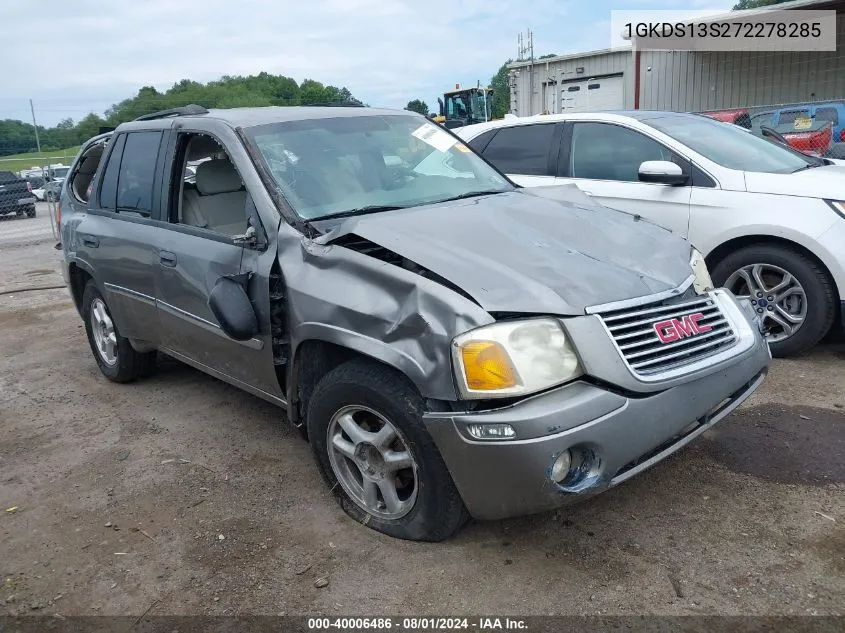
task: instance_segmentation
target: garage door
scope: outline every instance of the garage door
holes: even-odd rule
[[[565,112],[579,112],[624,109],[624,87],[623,76],[595,78],[581,81],[563,84],[561,91],[561,110]]]

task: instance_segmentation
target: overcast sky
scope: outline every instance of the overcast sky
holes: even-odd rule
[[[78,120],[91,111],[102,113],[108,106],[133,95],[146,84],[163,91],[184,78],[205,82],[226,75],[249,75],[264,71],[346,87],[358,98],[374,106],[403,108],[412,98],[421,98],[434,110],[437,96],[458,83],[469,86],[479,80],[486,84],[504,60],[516,57],[518,33],[533,29],[535,55],[576,53],[622,44],[621,38],[611,42],[611,10],[704,9],[710,13],[728,10],[734,0],[457,0],[453,2],[414,0],[153,0],[41,0],[35,3],[4,0],[0,5],[3,80],[0,95],[0,117],[30,120],[29,99],[33,98],[39,124],[52,125],[66,116]]]

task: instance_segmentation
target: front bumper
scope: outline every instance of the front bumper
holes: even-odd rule
[[[756,332],[753,345],[728,361],[715,366],[710,373],[656,392],[626,395],[596,384],[579,381],[527,399],[508,407],[487,412],[429,413],[424,416],[424,424],[438,447],[469,512],[478,519],[496,519],[539,512],[570,504],[613,487],[648,468],[678,450],[728,415],[761,384],[767,373],[771,356],[768,343]],[[583,480],[575,486],[562,487],[551,479],[551,467],[555,458],[567,449],[593,456],[593,461]],[[479,423],[507,423],[517,430],[517,439],[510,441],[478,441],[469,434],[466,426]]]

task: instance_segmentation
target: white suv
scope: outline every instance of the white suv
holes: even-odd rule
[[[574,184],[606,206],[644,217],[689,239],[705,255],[715,283],[749,299],[764,320],[773,355],[783,357],[803,352],[821,340],[836,322],[844,325],[845,305],[845,167],[811,157],[701,115],[666,112],[632,111],[620,113],[586,113],[510,118],[460,128],[455,132],[480,154],[518,184],[526,187]]]

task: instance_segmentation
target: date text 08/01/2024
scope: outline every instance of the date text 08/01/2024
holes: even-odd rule
[[[454,618],[446,617],[408,617],[402,618],[380,617],[353,617],[351,618],[309,618],[307,623],[309,630],[352,630],[356,631],[365,630],[425,631],[446,630],[474,630],[478,631],[517,630],[527,631],[526,621],[517,618],[483,617],[474,618],[458,617]]]

